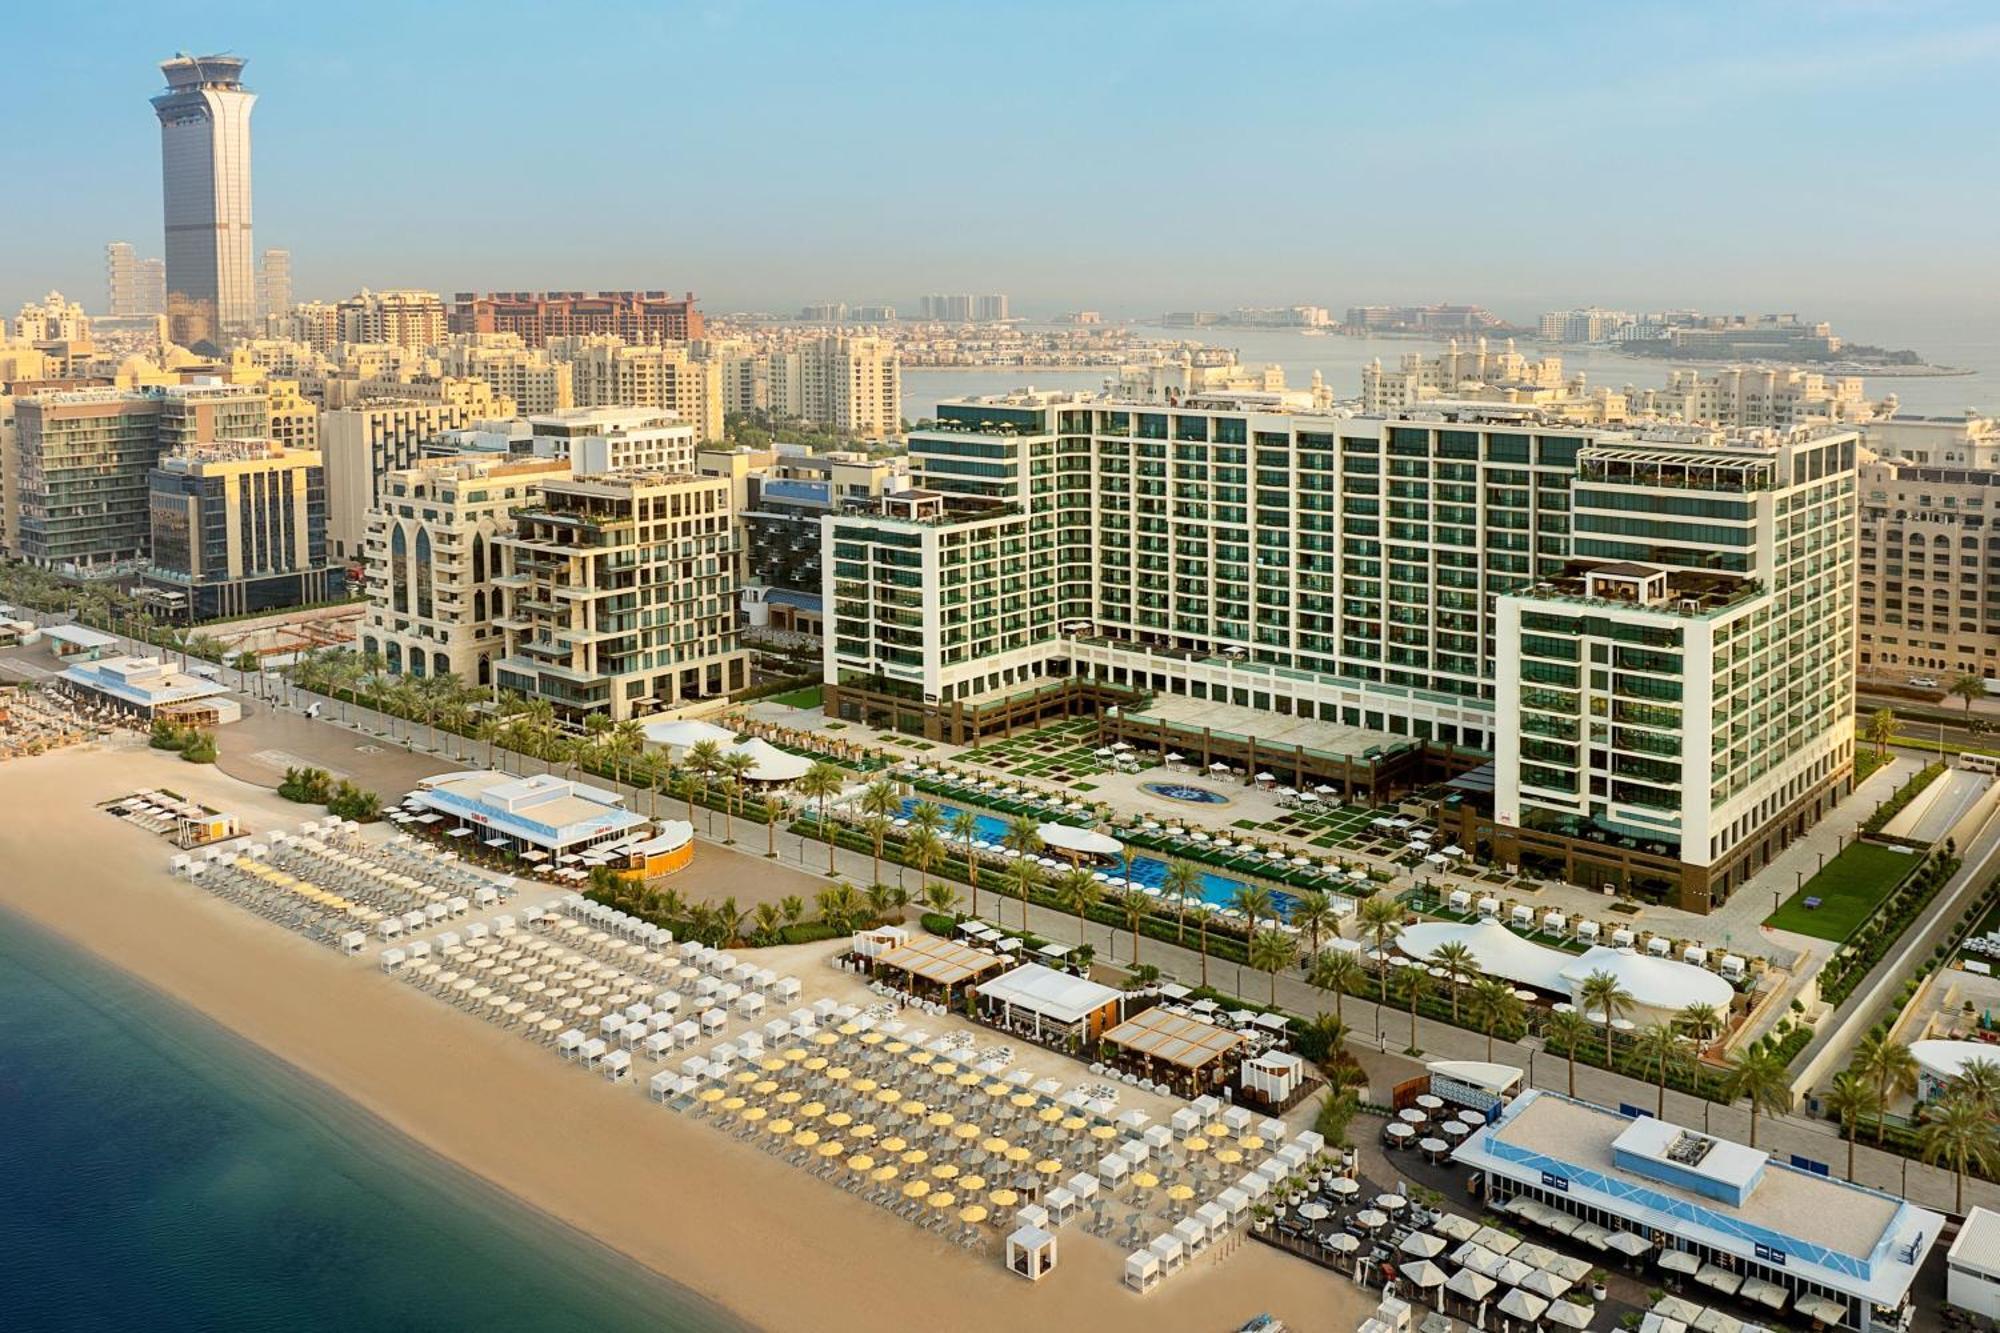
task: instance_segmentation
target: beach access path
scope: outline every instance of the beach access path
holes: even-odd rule
[[[251,830],[295,826],[302,810],[261,788],[126,738],[0,764],[0,807],[34,815],[0,822],[1,906],[15,910],[295,1065],[407,1135],[517,1197],[765,1328],[877,1332],[886,1327],[1019,1331],[1029,1320],[1096,1329],[1217,1330],[1267,1309],[1295,1328],[1347,1332],[1375,1302],[1327,1272],[1256,1245],[1200,1262],[1148,1297],[1137,1297],[1118,1285],[1119,1257],[1105,1241],[1065,1231],[1065,1258],[1052,1278],[1031,1287],[988,1258],[968,1254],[730,1137],[661,1109],[636,1088],[614,1086],[379,972],[368,955],[347,959],[169,876],[170,843],[99,811],[97,804],[152,785],[241,814]],[[801,976],[811,988],[844,976],[824,967]]]

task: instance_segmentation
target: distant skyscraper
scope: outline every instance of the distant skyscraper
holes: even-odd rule
[[[249,332],[257,312],[252,240],[250,117],[256,98],[240,84],[245,59],[228,55],[180,56],[160,64],[169,90],[151,99],[162,128],[163,191],[169,335],[176,344],[206,350],[219,347],[229,336]]]
[[[262,318],[286,313],[292,305],[291,254],[286,249],[266,249],[262,255],[258,276],[259,317]]]
[[[164,266],[161,259],[139,259],[131,243],[119,241],[107,244],[106,251],[107,314],[116,317],[164,314]]]

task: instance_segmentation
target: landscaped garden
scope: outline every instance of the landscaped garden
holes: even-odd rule
[[[1067,784],[1082,791],[1091,789],[1084,780],[1112,769],[1112,761],[1095,753],[1100,747],[1097,724],[1093,719],[1076,719],[1042,727],[998,741],[982,743],[961,757],[1013,776]]]
[[[1765,920],[1764,925],[1835,942],[1845,941],[1922,862],[1921,854],[1859,840],[1831,860],[1797,892]]]

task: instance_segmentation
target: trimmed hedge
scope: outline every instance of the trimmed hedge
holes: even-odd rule
[[[1914,775],[1862,823],[1860,830],[1862,835],[1876,834],[1945,770],[1943,762],[1932,762]]]

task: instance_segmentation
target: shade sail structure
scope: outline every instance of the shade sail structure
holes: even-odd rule
[[[1540,945],[1519,936],[1498,921],[1488,918],[1473,923],[1429,922],[1407,928],[1398,936],[1397,945],[1407,955],[1428,960],[1443,946],[1456,942],[1466,944],[1480,973],[1546,992],[1574,997],[1587,977],[1600,972],[1613,974],[1639,1007],[1672,1012],[1697,1002],[1724,1009],[1734,996],[1734,990],[1722,977],[1690,964],[1641,954],[1629,948],[1592,947],[1580,956]]]
[[[1045,847],[1084,855],[1114,857],[1122,854],[1124,848],[1121,842],[1107,835],[1061,823],[1050,822],[1039,825],[1037,832]]]
[[[1124,1050],[1187,1069],[1198,1069],[1244,1044],[1245,1040],[1241,1035],[1189,1015],[1172,1013],[1162,1006],[1143,1011],[1103,1034],[1105,1041]]]
[[[1006,965],[999,956],[939,938],[924,936],[878,957],[875,961],[875,968],[901,972],[940,986],[954,986],[980,978]]]
[[[736,732],[698,719],[653,721],[643,726],[647,741],[677,749],[686,749],[705,741],[712,742],[721,747],[732,747],[736,740]]]
[[[746,755],[755,761],[748,775],[754,781],[773,783],[787,783],[799,780],[812,766],[813,760],[783,750],[760,738],[754,737],[739,744],[728,746],[725,753]]]

